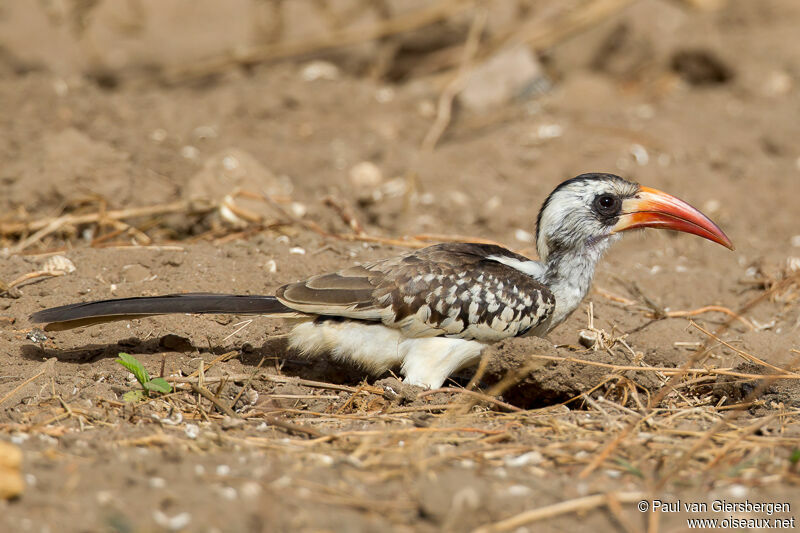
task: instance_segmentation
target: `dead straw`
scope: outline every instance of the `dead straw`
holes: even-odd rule
[[[645,499],[646,493],[635,491],[633,492],[612,492],[594,495],[568,500],[547,506],[523,512],[509,518],[484,526],[474,529],[472,533],[497,533],[515,530],[531,523],[569,513],[583,512],[603,506],[608,506],[611,501],[618,503],[632,503]]]

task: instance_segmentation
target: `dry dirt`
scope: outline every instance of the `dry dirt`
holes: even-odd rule
[[[640,513],[634,503],[643,500],[790,502],[790,518],[800,511],[800,385],[792,371],[800,354],[800,151],[797,140],[800,105],[800,6],[794,0],[695,2],[717,8],[698,9],[677,1],[642,0],[541,51],[551,89],[479,114],[459,107],[434,150],[420,150],[448,75],[415,74],[411,66],[441,45],[462,43],[471,15],[382,41],[240,68],[223,65],[210,77],[164,75],[253,39],[268,26],[268,3],[160,2],[101,3],[87,14],[58,3],[8,3],[0,6],[0,223],[0,283],[40,270],[53,255],[65,255],[77,269],[63,276],[35,278],[0,296],[0,438],[21,449],[24,493],[0,504],[0,523],[5,531],[281,531],[468,530],[494,524],[495,531],[683,531],[688,517],[767,517],[766,513]],[[38,336],[26,317],[38,309],[82,300],[193,291],[259,294],[308,275],[402,252],[406,247],[332,237],[354,233],[328,198],[358,219],[369,236],[460,235],[497,241],[528,254],[536,253],[527,238],[542,200],[561,180],[586,171],[610,171],[682,197],[713,217],[737,245],[734,253],[696,237],[652,231],[626,237],[601,263],[590,298],[548,339],[516,339],[494,346],[480,390],[494,394],[493,385],[524,365],[534,365],[493,400],[457,393],[473,374],[467,371],[435,395],[406,390],[387,376],[372,377],[331,362],[302,360],[285,350],[282,323],[260,317],[166,316]],[[184,382],[174,394],[128,405],[121,396],[139,386],[115,360],[119,351],[135,355],[153,375],[191,376],[203,369],[204,387],[237,412],[228,417]],[[237,188],[272,195],[275,203],[237,197],[238,210],[254,220],[239,229],[190,200],[202,196],[217,201]],[[313,2],[288,4],[284,40],[326,27]],[[14,232],[17,223],[100,213],[93,223],[65,223],[46,235],[34,235],[41,225]],[[501,520],[569,499],[576,508],[543,520],[529,516],[512,525]],[[589,303],[605,346],[593,351],[579,345],[579,331],[588,329]],[[683,367],[702,348],[690,371],[677,377],[680,386],[649,407],[673,368]],[[171,212],[110,221],[114,210],[169,204]],[[497,2],[487,28],[507,23],[515,2]],[[531,20],[556,8],[547,2],[522,2]],[[323,58],[323,79],[307,80],[310,60]],[[372,162],[381,175],[354,173],[353,167]],[[377,15],[366,9],[358,24],[373,25]],[[678,312],[718,306],[689,318]],[[620,491],[600,501],[580,498]],[[752,379],[777,372],[783,379]]]

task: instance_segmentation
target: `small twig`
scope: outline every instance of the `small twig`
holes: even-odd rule
[[[13,389],[0,399],[0,405],[1,405],[12,396],[21,389],[46,373],[51,370],[56,360],[55,358],[51,358],[44,362],[41,367],[41,370],[31,377],[27,379],[22,383]]]
[[[241,389],[234,398],[230,406],[235,409],[237,403],[248,387],[257,374],[266,359],[265,357],[262,357],[254,370],[250,375],[250,376]]]
[[[63,216],[52,220],[46,225],[28,237],[19,242],[15,245],[9,248],[9,254],[14,254],[19,252],[48,235],[56,231],[64,225],[68,223],[68,216]]]
[[[179,212],[186,213],[201,214],[213,210],[215,206],[206,202],[190,201],[181,201],[172,203],[79,215],[65,215],[55,218],[40,219],[32,222],[20,222],[0,224],[0,235],[17,235],[32,231],[36,232],[9,249],[10,254],[19,253],[41,239],[67,225],[76,225],[100,222],[104,220],[118,220],[148,216],[160,215]]]
[[[600,287],[594,287],[593,291],[607,299],[615,302],[620,303],[626,306],[630,306],[637,305],[637,302],[619,295],[607,290]]]
[[[350,208],[340,200],[328,195],[323,200],[324,205],[328,206],[334,209],[343,222],[357,235],[365,235],[366,233],[363,227]]]
[[[325,433],[315,429],[291,423],[281,419],[268,415],[264,415],[263,418],[268,424],[291,432],[308,435],[315,438],[325,438],[329,436]]]
[[[800,375],[785,368],[781,368],[766,362],[761,359],[735,347],[729,343],[722,340],[716,335],[703,328],[693,321],[689,321],[691,325],[706,335],[740,355],[746,360],[771,369],[776,371],[782,375],[787,373],[800,379]]]
[[[36,271],[34,272],[30,272],[23,275],[8,283],[7,285],[7,289],[11,289],[29,281],[45,277],[57,277],[65,275],[68,272],[62,271]]]
[[[228,406],[222,402],[206,388],[198,384],[192,383],[191,387],[194,392],[202,396],[213,403],[221,412],[233,418],[239,418],[239,415]]]
[[[779,379],[800,379],[800,374],[783,372],[777,375],[771,374],[756,374],[732,371],[727,369],[699,368],[691,367],[687,368],[657,367],[625,365],[618,365],[569,357],[551,356],[535,354],[529,354],[528,357],[539,359],[569,363],[576,363],[591,366],[606,368],[619,372],[624,371],[642,371],[662,373],[671,376],[689,374],[712,375],[721,375],[744,378],[745,379],[761,379],[769,377]]]
[[[486,402],[491,403],[510,411],[515,412],[521,412],[525,410],[497,399],[483,393],[476,391],[451,387],[442,387],[442,388],[425,391],[418,394],[416,398],[422,398],[433,394],[449,392],[462,394],[466,396],[470,396]]]
[[[756,432],[762,427],[779,416],[779,414],[771,414],[740,430],[737,437],[727,442],[715,455],[714,459],[709,462],[704,469],[706,471],[710,470],[720,462],[735,445],[739,443],[748,436]]]
[[[257,377],[262,380],[277,383],[290,383],[314,388],[318,388],[353,393],[358,393],[360,389],[367,393],[373,394],[381,396],[384,390],[371,386],[364,386],[357,388],[344,385],[316,381],[286,376],[281,376],[269,374],[263,374]],[[250,378],[251,374],[235,374],[224,377],[205,377],[204,383],[217,383],[223,379],[227,379],[233,381],[244,381]],[[191,376],[187,377],[169,377],[165,378],[168,382],[180,384],[195,384],[199,382],[199,376]]]
[[[240,332],[245,329],[252,323],[254,319],[248,319],[241,322],[235,324],[232,326],[239,326],[231,333],[223,338],[221,342],[225,342],[236,335]]]
[[[357,44],[409,31],[429,25],[449,16],[470,4],[461,0],[443,0],[421,9],[384,20],[366,28],[360,25],[331,33],[274,43],[238,51],[204,61],[192,62],[190,66],[181,66],[166,74],[166,82],[174,83],[189,79],[196,79],[219,73],[239,65],[253,65],[267,61],[307,54],[333,48]]]
[[[452,114],[452,107],[454,99],[464,88],[468,80],[468,74],[471,68],[474,57],[477,51],[479,42],[488,17],[488,10],[480,7],[474,17],[464,46],[463,53],[458,71],[453,79],[446,85],[439,98],[437,108],[437,116],[427,133],[421,145],[421,150],[426,153],[433,150],[450,122]]]
[[[671,311],[665,312],[665,318],[680,318],[697,316],[697,315],[709,312],[718,312],[723,313],[743,323],[751,330],[755,329],[755,327],[749,320],[726,307],[714,305],[709,305],[694,310],[684,311]],[[653,318],[657,318],[654,315]]]
[[[672,468],[667,471],[661,478],[656,485],[657,490],[662,489],[671,478],[678,473],[695,454],[709,442],[725,427],[736,417],[742,412],[743,406],[742,409],[731,410],[721,417],[719,421],[699,438],[690,449],[681,454]],[[768,375],[757,384],[744,399],[743,405],[749,403],[760,397],[763,392],[778,378],[774,375]],[[741,440],[748,432],[733,440]],[[777,370],[783,374],[787,370],[778,368]],[[795,361],[788,362],[787,367],[793,365]]]
[[[569,500],[523,512],[506,519],[474,529],[472,533],[495,533],[515,530],[533,522],[562,515],[567,513],[584,512],[608,504],[612,497],[616,503],[631,503],[639,501],[645,498],[646,494],[642,492],[619,492],[593,495]]]
[[[347,386],[298,378],[266,374],[259,377],[263,380],[278,383],[291,383],[309,387],[348,392],[356,394],[360,391],[363,391],[380,396],[383,396],[383,390],[378,387],[363,385],[356,388]]]

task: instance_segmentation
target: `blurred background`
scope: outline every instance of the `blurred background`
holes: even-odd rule
[[[365,232],[385,234],[460,233],[529,245],[535,212],[546,193],[561,180],[584,171],[610,171],[687,196],[734,233],[737,244],[760,243],[768,236],[786,247],[798,227],[795,200],[800,173],[800,151],[795,145],[800,49],[794,42],[800,7],[792,0],[566,0],[419,1],[303,0],[172,0],[42,0],[0,3],[0,222],[40,220],[40,226],[1,225],[0,238],[7,247],[40,228],[42,217],[204,198],[216,204],[232,192],[267,193],[331,231],[342,231],[341,211],[352,211]],[[151,239],[178,238],[202,234],[214,225],[202,216],[176,217],[160,214],[137,222]],[[66,225],[12,250],[57,248],[80,233],[90,243],[108,228]],[[250,222],[274,218],[275,211],[255,205]]]
[[[681,497],[786,501],[798,483],[798,391],[796,373],[765,388],[753,383],[778,368],[796,368],[800,325],[800,38],[800,3],[796,0],[0,0],[0,429],[26,457],[15,473],[17,501],[6,503],[0,478],[0,515],[10,531],[129,531],[228,530],[466,531],[530,509],[609,491],[680,490]],[[683,198],[714,218],[736,245],[735,253],[696,237],[653,231],[627,236],[601,263],[588,301],[547,339],[512,339],[494,346],[485,379],[496,381],[535,360],[542,363],[502,395],[506,404],[483,403],[454,420],[449,409],[461,396],[456,389],[414,399],[391,400],[362,370],[295,357],[270,343],[285,331],[276,320],[223,317],[158,317],[52,334],[33,330],[27,316],[40,309],[80,300],[193,291],[267,294],[283,283],[449,239],[493,241],[534,257],[535,218],[545,196],[564,179],[589,171],[616,173]],[[214,394],[243,413],[241,420],[222,416],[190,390],[132,407],[121,400],[134,384],[114,359],[121,350],[136,355],[152,373],[217,378]],[[614,500],[532,526],[543,531],[636,531],[650,517]],[[703,358],[652,418],[624,438],[622,432],[667,380],[661,371],[683,366],[694,353]],[[274,427],[272,415],[332,436],[312,439]],[[617,436],[618,449],[607,456],[601,448]],[[468,426],[465,432],[437,433],[453,424]],[[662,516],[670,527],[683,528],[678,516]]]

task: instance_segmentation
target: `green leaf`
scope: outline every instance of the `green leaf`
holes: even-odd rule
[[[130,403],[137,403],[145,399],[145,393],[143,389],[139,389],[135,390],[126,392],[123,396],[123,401]]]
[[[147,371],[141,363],[134,357],[126,353],[122,352],[118,354],[119,358],[115,361],[120,364],[133,373],[136,378],[139,382],[143,386],[150,381],[150,377]]]
[[[616,458],[614,461],[629,473],[641,478],[644,478],[644,476],[640,469],[636,467],[628,461],[622,458]]]
[[[796,448],[792,450],[789,460],[794,466],[800,462],[800,448]]]
[[[157,377],[143,384],[144,389],[151,391],[163,393],[169,393],[173,391],[169,383],[163,378]]]

